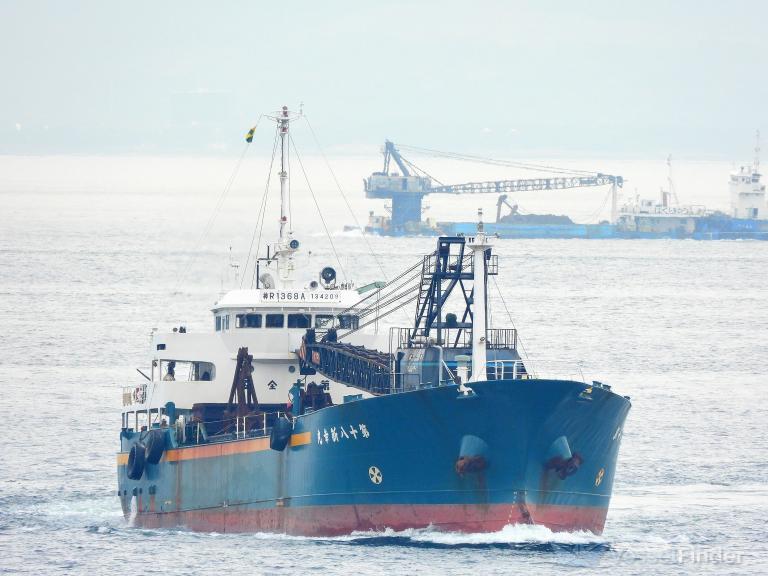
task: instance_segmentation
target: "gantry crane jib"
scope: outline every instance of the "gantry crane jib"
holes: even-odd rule
[[[410,222],[420,222],[422,211],[422,200],[425,195],[437,193],[448,194],[512,193],[526,191],[565,189],[609,185],[616,187],[623,187],[623,177],[599,173],[581,173],[577,175],[509,180],[471,182],[453,185],[432,185],[432,179],[427,175],[420,175],[413,172],[424,172],[402,157],[393,142],[386,140],[384,147],[384,162],[383,171],[374,173],[364,181],[366,197],[392,200],[392,227],[396,230],[403,227]],[[401,173],[390,172],[390,164],[393,159]],[[565,169],[555,169],[562,173]]]
[[[430,189],[430,193],[463,194],[492,193],[510,193],[526,191],[564,189],[607,185],[616,183],[619,187],[623,186],[623,178],[619,176],[599,174],[593,176],[584,176],[541,178],[475,182],[435,187]]]

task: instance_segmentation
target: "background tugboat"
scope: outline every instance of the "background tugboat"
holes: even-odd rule
[[[235,531],[272,531],[311,535],[332,535],[367,529],[436,527],[443,530],[495,531],[511,523],[541,524],[556,530],[602,531],[607,513],[624,422],[631,403],[601,383],[541,378],[518,353],[516,329],[488,327],[488,279],[498,273],[498,263],[480,222],[475,236],[439,237],[435,251],[391,281],[355,289],[351,283],[338,284],[334,269],[325,266],[317,276],[298,281],[293,257],[300,246],[292,236],[287,217],[289,112],[286,107],[275,116],[281,153],[281,235],[264,260],[254,289],[229,292],[213,308],[216,331],[206,335],[179,331],[152,337],[152,371],[146,384],[124,390],[121,450],[117,457],[119,493],[124,513],[140,526],[185,526],[196,530]],[[413,324],[381,335],[364,333],[391,314],[409,305],[416,307]]]

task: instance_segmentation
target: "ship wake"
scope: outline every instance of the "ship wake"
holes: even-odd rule
[[[355,532],[348,536],[338,538],[355,545],[372,546],[403,546],[425,548],[511,548],[527,550],[556,551],[571,549],[609,550],[610,546],[607,540],[588,531],[554,532],[545,526],[516,524],[506,526],[497,532],[477,533],[444,532],[433,528],[415,529],[396,531],[389,529],[382,531]]]

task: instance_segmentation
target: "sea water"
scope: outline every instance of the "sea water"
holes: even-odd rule
[[[309,538],[264,534],[224,534],[131,528],[123,518],[116,492],[115,453],[119,446],[121,386],[142,382],[135,369],[147,367],[150,331],[184,324],[191,333],[214,328],[209,310],[223,288],[252,284],[253,270],[245,256],[259,244],[256,222],[264,182],[243,184],[229,195],[196,179],[160,180],[148,176],[160,161],[132,160],[95,176],[86,170],[96,159],[26,159],[4,170],[0,185],[3,216],[0,225],[0,573],[43,574],[298,574],[459,574],[556,573],[655,574],[768,573],[768,441],[768,381],[765,364],[768,353],[768,241],[599,240],[494,240],[502,274],[491,285],[493,326],[516,325],[530,361],[541,370],[600,380],[633,401],[624,431],[613,497],[604,534],[554,533],[540,526],[509,526],[493,534],[445,534],[431,529],[357,533],[339,538]],[[360,284],[392,277],[434,247],[434,238],[365,238],[342,229],[350,221],[334,187],[313,189],[319,205],[331,205],[321,220],[308,189],[295,182],[292,218],[303,250],[298,262],[314,273],[327,264]],[[347,192],[361,220],[366,213],[360,193],[350,186]],[[264,239],[273,233],[276,217],[271,211],[265,220]],[[228,176],[218,163],[210,172],[223,184]],[[408,322],[412,309],[390,322]],[[467,202],[467,219],[475,218],[475,208]]]

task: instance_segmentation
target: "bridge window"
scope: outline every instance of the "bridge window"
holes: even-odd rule
[[[262,314],[237,314],[236,317],[236,328],[261,328],[262,324]]]
[[[341,315],[338,317],[339,321],[339,328],[344,329],[357,329],[359,326],[359,318],[358,316],[346,314],[347,315]]]
[[[190,377],[191,380],[210,381],[215,379],[215,367],[213,363],[207,362],[193,362]]]
[[[284,324],[284,314],[266,314],[265,324],[266,328],[283,328]]]
[[[333,315],[323,314],[316,314],[315,317],[315,328],[323,328],[332,326],[333,320]]]
[[[217,331],[221,331],[222,329],[222,317],[217,315],[216,317],[215,315],[215,330]]]
[[[311,315],[307,314],[288,314],[288,321],[287,328],[309,328],[311,325]]]
[[[160,373],[164,381],[210,381],[215,379],[216,373],[215,365],[211,362],[199,361],[171,360],[160,360]]]

